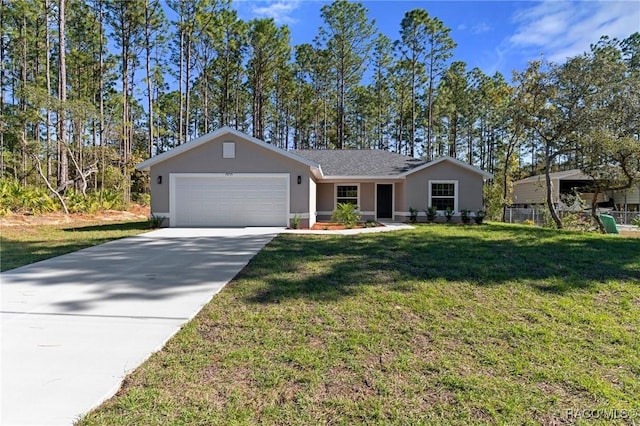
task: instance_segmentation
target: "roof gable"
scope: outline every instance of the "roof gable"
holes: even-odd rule
[[[319,170],[320,166],[314,162],[274,146],[230,127],[226,126],[212,132],[201,136],[176,147],[168,151],[150,158],[136,165],[136,170],[148,171],[151,166],[161,163],[192,149],[215,140],[226,135],[230,134],[261,147],[269,150],[315,169]]]
[[[403,174],[402,176],[406,176],[413,173],[423,170],[427,168],[432,167],[443,162],[448,162],[457,166],[464,169],[480,175],[485,179],[489,179],[493,178],[493,174],[490,173],[462,161],[449,156],[444,156],[411,170]]]

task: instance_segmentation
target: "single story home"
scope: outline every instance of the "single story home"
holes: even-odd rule
[[[593,179],[578,169],[550,173],[553,202],[562,210],[574,210],[574,206],[568,205],[568,196],[579,194],[582,200],[589,202],[594,198],[590,188]],[[546,204],[546,182],[544,173],[513,182],[512,207],[528,207]],[[621,210],[637,211],[640,207],[640,186],[637,185],[626,190],[605,192],[598,195],[598,202],[601,207],[615,208]]]
[[[292,219],[299,218],[302,226],[312,226],[317,220],[328,220],[338,203],[348,202],[357,205],[364,219],[404,221],[410,217],[410,207],[419,210],[422,217],[428,207],[435,206],[443,212],[448,206],[458,213],[461,209],[477,210],[483,208],[483,183],[491,174],[453,158],[443,157],[430,162],[381,150],[308,150],[286,151],[228,127],[224,127],[147,160],[135,166],[139,170],[149,172],[151,185],[151,211],[153,215],[166,218],[163,224],[173,227],[252,226],[290,226]]]

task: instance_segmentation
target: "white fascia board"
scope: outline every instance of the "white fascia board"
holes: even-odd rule
[[[314,170],[319,170],[321,175],[320,165],[294,154],[276,147],[256,138],[239,131],[228,126],[224,126],[216,131],[209,133],[187,142],[166,152],[146,160],[136,165],[135,168],[141,171],[149,171],[151,166],[165,161],[184,152],[197,147],[214,139],[218,138],[227,134],[231,134],[271,151],[308,166]]]
[[[389,182],[393,182],[405,180],[405,177],[397,176],[360,176],[356,175],[354,176],[325,176],[322,180],[323,183],[344,182],[356,182],[360,183],[364,181],[374,181],[378,182],[380,181]]]

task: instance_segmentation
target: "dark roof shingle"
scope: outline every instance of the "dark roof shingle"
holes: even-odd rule
[[[426,164],[426,161],[382,150],[293,150],[292,153],[299,156],[316,163],[320,165],[325,176],[395,176],[409,171],[415,168]]]

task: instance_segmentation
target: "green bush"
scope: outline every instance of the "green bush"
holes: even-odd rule
[[[81,193],[76,191],[72,189],[66,191],[64,198],[67,208],[70,213],[79,213],[87,211],[87,200]]]
[[[563,214],[562,218],[565,229],[577,230],[585,232],[588,231],[595,231],[597,227],[594,220],[590,215],[581,213],[573,212]]]
[[[151,202],[151,197],[149,193],[137,193],[133,194],[133,201],[142,206],[149,206]]]
[[[446,208],[444,215],[445,213],[446,221],[450,223],[451,222],[455,212],[454,211],[452,208],[448,207]]]
[[[24,186],[18,181],[11,179],[0,179],[0,215],[5,215],[11,212],[18,213],[26,213],[39,214],[58,210],[59,206],[58,202],[51,197],[47,189],[28,185]]]
[[[631,224],[635,225],[636,226],[640,227],[640,217],[636,217],[638,218],[635,218],[631,220]]]
[[[125,207],[122,194],[118,192],[106,189],[101,191],[97,191],[89,194],[89,197],[94,198],[98,200],[100,205],[100,209],[107,210],[123,210]]]
[[[417,221],[418,210],[412,207],[409,207],[410,217],[410,222],[412,223],[416,223]]]
[[[301,224],[301,221],[300,217],[296,214],[295,214],[292,220],[292,228],[295,229],[299,229]]]
[[[438,215],[437,208],[438,207],[432,206],[425,210],[425,213],[427,218],[427,222],[431,223],[435,221]]]
[[[344,225],[348,228],[353,228],[358,221],[359,221],[361,216],[356,206],[350,203],[338,203],[336,208],[333,212],[332,217],[332,221],[340,223]]]
[[[475,216],[474,215],[474,220],[476,224],[482,224],[486,215],[486,211],[485,211],[481,209],[479,210],[477,210]]]
[[[469,224],[471,220],[470,212],[472,212],[468,209],[462,209],[460,210],[462,222],[465,224]]]
[[[157,216],[153,214],[151,214],[147,222],[150,229],[156,229],[161,227],[163,222],[165,218],[161,216]]]
[[[122,194],[109,190],[105,190],[88,192],[86,198],[81,193],[74,190],[69,190],[65,195],[65,202],[70,213],[88,213],[92,214],[104,210],[121,210],[125,208],[122,197]]]
[[[5,215],[11,213],[23,213],[40,214],[60,210],[61,206],[57,198],[53,196],[47,188],[28,185],[24,186],[18,181],[11,179],[0,179],[0,215]],[[103,210],[121,210],[125,208],[121,192],[106,190],[88,192],[86,198],[78,191],[71,189],[64,194],[63,198],[70,213],[93,213]]]

